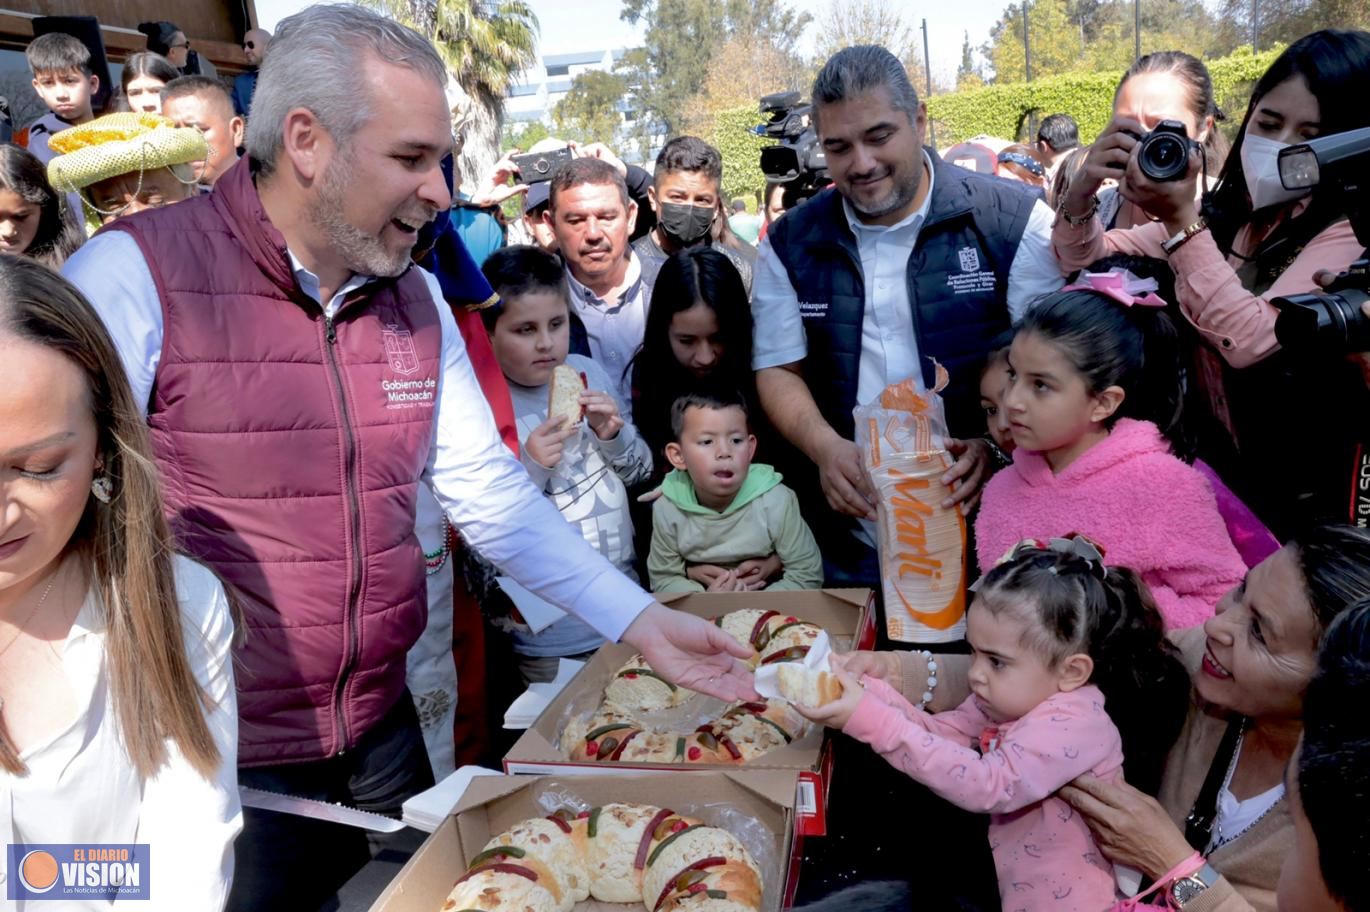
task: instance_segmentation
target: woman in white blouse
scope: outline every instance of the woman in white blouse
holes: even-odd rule
[[[114,347],[96,313],[72,285],[31,260],[0,255],[0,842],[8,844],[148,844],[141,877],[151,900],[128,904],[139,909],[222,909],[232,875],[232,842],[242,825],[236,782],[236,705],[231,651],[234,625],[224,590],[210,571],[172,552],[146,431]],[[109,900],[90,898],[64,904],[20,901],[18,908],[109,909]]]

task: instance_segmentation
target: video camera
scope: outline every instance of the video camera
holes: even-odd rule
[[[760,112],[769,120],[753,129],[757,135],[778,140],[778,144],[762,149],[759,166],[769,181],[785,184],[784,203],[787,210],[809,198],[831,182],[825,155],[811,122],[812,104],[801,104],[800,92],[784,92],[765,96],[760,99]]]
[[[1324,291],[1276,298],[1271,303],[1280,311],[1274,330],[1282,347],[1295,353],[1323,355],[1370,351],[1370,319],[1361,312],[1361,305],[1370,298],[1370,258],[1358,260]],[[1278,158],[1281,181],[1286,190],[1305,189],[1336,182],[1336,191],[1347,200],[1347,211],[1358,242],[1370,248],[1370,180],[1364,173],[1370,162],[1370,128],[1363,128],[1317,138],[1282,150]]]

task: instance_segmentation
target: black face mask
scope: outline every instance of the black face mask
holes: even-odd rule
[[[688,205],[662,202],[658,216],[659,223],[664,233],[680,246],[690,246],[706,238],[710,231],[715,215],[714,207]]]

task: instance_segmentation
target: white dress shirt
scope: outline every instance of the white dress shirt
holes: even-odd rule
[[[442,365],[434,421],[434,444],[423,477],[453,524],[478,551],[510,577],[548,601],[583,619],[613,642],[654,599],[605,560],[561,516],[533,484],[525,470],[500,439],[492,414],[476,379],[463,342],[436,278],[422,270],[440,320]],[[146,409],[151,396],[162,345],[163,314],[154,281],[136,241],[124,232],[107,232],[91,239],[66,262],[62,273],[81,289],[99,311],[118,348],[137,401]],[[300,288],[319,302],[319,282],[292,254],[291,259]],[[327,313],[335,312],[348,292],[372,280],[356,275],[324,305]]]
[[[80,710],[61,732],[24,750],[21,757],[29,772],[19,777],[0,770],[0,837],[5,843],[114,844],[148,844],[148,862],[141,872],[150,899],[116,903],[117,907],[162,912],[223,909],[233,874],[233,841],[243,827],[236,771],[238,725],[232,656],[233,623],[224,590],[212,572],[183,556],[173,558],[185,647],[190,668],[213,703],[206,719],[221,760],[213,777],[205,780],[169,741],[167,762],[150,780],[142,780],[124,749],[106,667],[105,615],[94,589],[86,598],[61,649],[62,666]],[[72,912],[112,908],[106,901],[52,903],[36,900],[0,904],[6,909],[39,911],[58,908]]]
[[[913,376],[921,387],[922,377],[907,282],[907,264],[929,210],[932,193],[932,168],[924,151],[929,190],[921,209],[893,226],[874,226],[861,223],[844,199],[844,211],[861,254],[865,300],[857,404],[869,403],[889,385]],[[757,370],[803,361],[807,354],[807,342],[801,314],[800,297],[768,239],[760,245],[752,296],[754,324],[753,368]],[[1007,302],[1010,318],[1017,322],[1035,298],[1062,288],[1064,281],[1050,241],[1053,212],[1040,200],[1031,211],[1008,273]]]

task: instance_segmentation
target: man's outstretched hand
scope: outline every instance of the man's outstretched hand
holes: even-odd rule
[[[655,671],[674,684],[728,701],[760,699],[753,687],[753,673],[743,663],[753,652],[715,625],[692,615],[673,610],[659,603],[653,603],[638,616],[624,633],[623,640],[638,649]]]

